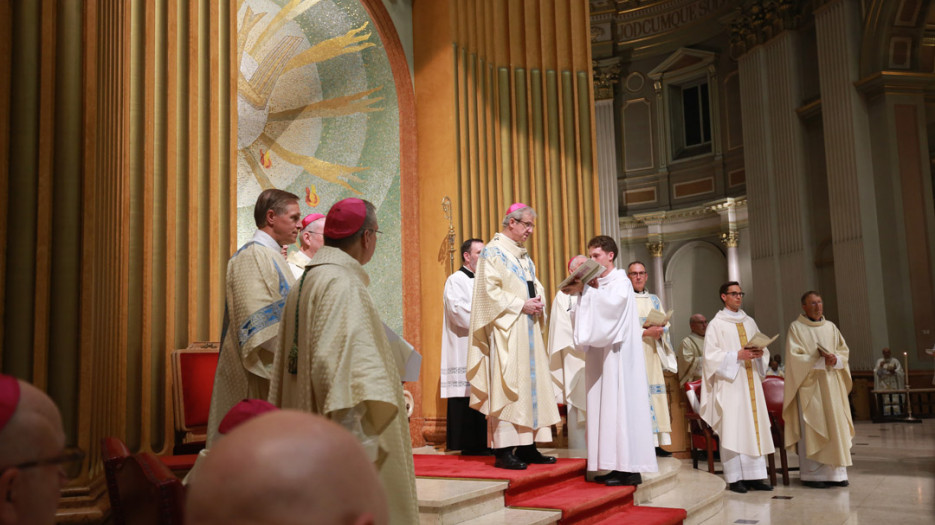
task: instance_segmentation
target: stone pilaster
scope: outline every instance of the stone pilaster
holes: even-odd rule
[[[858,78],[861,27],[857,2],[852,0],[835,0],[815,10],[815,21],[821,93],[829,200],[837,298],[841,306],[839,325],[851,349],[851,367],[855,369],[872,367],[872,351],[888,345],[887,308],[884,299],[884,287],[877,214],[867,108],[854,86]]]
[[[619,240],[620,236],[617,173],[616,137],[614,122],[613,99],[597,100],[595,106],[596,148],[598,163],[599,191],[598,198],[601,228],[601,233]]]

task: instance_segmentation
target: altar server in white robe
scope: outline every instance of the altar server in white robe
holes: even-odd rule
[[[306,267],[320,247],[324,245],[324,238],[323,234],[325,223],[325,215],[318,213],[314,213],[306,216],[302,219],[302,227],[298,238],[300,245],[300,249],[288,255],[287,260],[295,278],[299,280]]]
[[[805,486],[813,488],[826,488],[830,486],[848,486],[846,467],[852,464],[850,450],[855,432],[848,397],[852,384],[848,363],[849,349],[837,327],[823,317],[823,302],[818,292],[808,291],[801,298],[803,313],[790,324],[786,341],[786,362],[783,411],[785,447],[790,450],[797,450],[800,468],[800,478]]]
[[[874,369],[874,389],[878,391],[889,390],[900,390],[905,388],[905,376],[903,368],[898,359],[894,358],[889,348],[883,348],[882,353],[883,357],[877,360]],[[902,394],[882,394],[880,397],[883,403],[883,416],[901,415],[904,398]]]
[[[651,414],[656,455],[662,457],[668,457],[672,454],[660,447],[671,444],[671,420],[664,372],[677,373],[677,361],[671,344],[668,323],[664,326],[645,326],[646,319],[652,309],[666,314],[658,295],[647,292],[646,287],[648,275],[644,264],[638,260],[628,264],[627,275],[634,289],[639,318],[642,328],[642,342],[651,402]]]
[[[281,252],[282,246],[294,243],[302,224],[297,195],[277,189],[268,189],[259,194],[253,215],[258,229],[251,240],[243,245],[228,261],[226,277],[226,304],[222,343],[210,406],[207,430],[207,446],[211,446],[216,438],[219,423],[226,413],[243,399],[267,399],[270,382],[270,371],[277,345],[283,306],[287,295],[294,282],[293,274]]]
[[[503,228],[485,247],[478,262],[471,316],[471,346],[469,350],[467,378],[471,385],[471,406],[487,415],[488,440],[496,455],[495,467],[522,471],[530,463],[547,464],[556,463],[555,457],[542,455],[536,447],[535,442],[552,442],[551,426],[560,421],[557,405],[554,401],[547,352],[543,339],[545,304],[542,297],[543,288],[536,276],[536,269],[523,244],[534,231],[536,215],[532,208],[522,203],[515,203],[509,207],[502,223]]]
[[[446,442],[447,450],[460,450],[463,455],[487,455],[491,453],[487,445],[487,428],[485,415],[469,407],[470,385],[466,378],[467,355],[469,344],[470,315],[474,288],[474,275],[476,264],[484,245],[481,239],[468,239],[461,246],[462,266],[448,277],[445,284],[443,296],[444,314],[443,318],[440,375],[441,398],[447,399]]]
[[[765,348],[747,348],[747,341],[759,332],[755,321],[741,309],[743,293],[738,282],[730,281],[720,287],[720,297],[725,306],[709,324],[706,332],[701,397],[701,416],[713,429],[720,439],[721,457],[725,477],[732,491],[744,494],[748,490],[773,490],[767,482],[766,455],[775,452],[761,380],[765,375],[770,352]]]
[[[551,369],[556,402],[566,406],[566,427],[568,435],[568,449],[585,449],[586,412],[585,363],[584,354],[575,347],[573,329],[570,311],[573,303],[577,302],[577,297],[558,291],[553,301],[549,321],[549,334],[548,343]],[[589,258],[583,255],[577,255],[568,262],[568,273],[573,272]]]
[[[658,468],[654,450],[650,411],[650,403],[641,338],[641,331],[632,286],[624,271],[613,268],[618,246],[609,236],[598,236],[589,241],[588,254],[606,269],[601,276],[586,285],[577,281],[565,289],[568,294],[580,294],[580,300],[572,311],[576,347],[585,353],[585,367],[587,394],[587,462],[589,471],[610,470],[608,474],[594,477],[596,481],[612,486],[637,485],[642,482],[641,472],[656,472]]]

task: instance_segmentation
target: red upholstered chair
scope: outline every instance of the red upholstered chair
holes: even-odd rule
[[[141,453],[129,457],[116,472],[116,481],[120,508],[123,514],[121,522],[115,518],[115,523],[124,523],[128,525],[182,525],[184,517],[185,490],[179,479],[156,457],[149,453]]]
[[[111,504],[112,518],[114,525],[125,525],[124,516],[118,492],[117,479],[117,471],[121,469],[126,460],[132,455],[126,445],[119,439],[115,437],[105,437],[102,441],[102,457],[109,498]]]
[[[172,355],[173,382],[175,417],[175,426],[177,431],[182,434],[182,444],[204,444],[215,375],[218,361],[219,344],[215,342],[195,342],[185,349],[175,350]]]
[[[762,381],[763,390],[771,425],[771,430],[773,442],[780,450],[780,460],[783,484],[787,486],[790,484],[789,471],[794,469],[789,469],[787,454],[784,444],[784,421],[782,416],[784,392],[784,379],[777,376],[767,376]],[[768,466],[771,484],[776,485],[775,453],[769,453],[768,458]]]
[[[694,395],[696,399],[700,402],[701,379],[696,381],[688,382],[684,385],[686,396],[686,406],[685,413],[688,420],[691,434],[691,452],[693,468],[698,469],[698,454],[705,450],[707,457],[708,469],[710,473],[715,474],[714,459],[714,454],[718,447],[717,440],[712,429],[693,408],[687,397],[689,394]]]

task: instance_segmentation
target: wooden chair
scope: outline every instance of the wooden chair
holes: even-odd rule
[[[109,498],[111,503],[111,518],[114,525],[179,525],[183,524],[184,508],[184,488],[180,481],[159,458],[149,453],[131,454],[127,446],[117,437],[107,437],[102,440],[102,455]]]
[[[716,450],[718,450],[718,443],[711,428],[692,407],[692,403],[686,403],[685,415],[688,420],[691,435],[690,444],[693,468],[698,469],[698,456],[702,451],[706,452],[708,467],[708,471],[713,474],[717,473],[714,466],[714,455]],[[701,379],[684,384],[685,396],[694,395],[696,399],[700,400]]]
[[[784,421],[782,416],[784,392],[784,379],[777,376],[767,376],[762,380],[762,385],[771,427],[772,438],[775,446],[779,448],[783,485],[790,485],[789,471],[798,469],[789,468],[787,454],[784,443]],[[771,484],[776,485],[775,454],[771,452],[768,456],[768,470]]]
[[[171,356],[173,376],[173,396],[176,430],[181,436],[181,445],[194,445],[194,448],[203,448],[206,437],[208,418],[215,374],[218,362],[219,342],[195,342],[187,348],[173,351]]]

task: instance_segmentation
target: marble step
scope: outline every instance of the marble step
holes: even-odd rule
[[[648,505],[657,506],[649,503],[652,499],[672,490],[677,486],[679,473],[683,466],[681,460],[671,457],[666,458],[657,458],[658,472],[645,474],[642,475],[643,483],[639,485],[634,496],[634,503],[637,505]]]
[[[660,507],[685,509],[688,517],[683,521],[684,525],[697,525],[717,515],[723,508],[726,484],[722,477],[710,474],[706,471],[692,469],[690,460],[685,460],[674,479],[669,490],[656,492],[640,504]]]
[[[561,511],[552,511],[514,508],[503,508],[496,512],[479,516],[466,522],[462,522],[462,525],[549,525],[557,523],[561,517]]]
[[[508,482],[491,480],[470,480],[431,478],[416,478],[416,486],[419,503],[420,525],[451,525],[500,511],[504,509],[504,493],[508,486]]]

